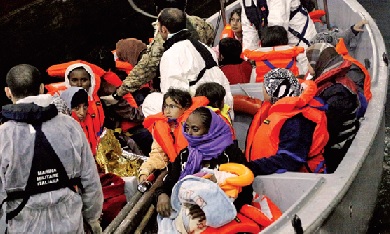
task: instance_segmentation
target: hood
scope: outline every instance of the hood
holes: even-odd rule
[[[87,71],[91,78],[91,86],[88,91],[88,95],[91,101],[92,99],[93,101],[93,95],[95,91],[98,87],[96,87],[96,79],[95,74],[90,66],[86,64],[82,63],[75,63],[69,66],[68,66],[65,72],[65,83],[67,87],[71,87],[69,83],[68,74],[76,68],[82,67]],[[97,93],[97,90],[96,91]]]
[[[206,179],[194,176],[187,176],[177,182],[172,191],[171,200],[172,208],[179,212],[183,203],[197,204],[204,211],[206,218],[206,225],[215,228],[223,226],[233,220],[237,214],[235,207],[232,202],[218,185],[218,184]]]
[[[43,107],[33,103],[19,103],[17,104],[12,104],[6,105],[2,107],[2,116],[7,120],[13,120],[19,122],[24,122],[30,124],[39,124],[47,121],[53,118],[58,115],[58,111],[54,104],[52,104]]]
[[[66,104],[69,111],[71,111],[71,105],[72,99],[75,93],[84,88],[78,87],[70,87],[65,90],[65,91],[60,94],[60,98],[65,101]]]

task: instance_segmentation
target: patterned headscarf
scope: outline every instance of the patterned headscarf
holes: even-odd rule
[[[271,98],[271,103],[273,104],[281,98],[289,96],[299,96],[301,92],[301,86],[296,78],[290,70],[281,68],[277,68],[270,71],[264,75],[264,86],[267,93]]]
[[[123,39],[119,40],[116,44],[116,55],[118,56],[119,60],[127,62],[134,66],[137,64],[139,56],[146,48],[146,44],[139,40],[135,38],[126,38],[128,39]]]
[[[326,48],[333,47],[331,44],[327,43],[316,43],[307,48],[306,55],[308,59],[310,65],[314,68],[315,68],[321,54]]]
[[[310,43],[312,44],[319,43],[328,43],[334,46],[336,46],[338,42],[337,32],[333,31],[325,31],[323,32],[317,33],[313,39],[312,39]]]

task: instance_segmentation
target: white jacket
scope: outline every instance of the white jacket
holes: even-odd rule
[[[290,12],[298,8],[300,4],[300,0],[267,0],[268,10],[269,10],[268,21],[268,26],[283,26],[288,32],[288,27],[290,27],[296,31],[301,33],[305,25],[307,16],[306,18],[302,13],[298,12],[290,22]],[[242,12],[241,18],[243,34],[243,50],[247,49],[252,50],[257,49],[260,45],[260,41],[257,30],[253,24],[249,20],[246,15],[244,4],[250,6],[252,0],[241,0]],[[309,42],[317,34],[315,26],[309,16],[308,26],[304,36]],[[300,72],[302,68],[304,72],[300,74],[305,74],[307,70],[307,60],[305,52],[304,54],[300,54],[297,58],[300,68]],[[294,46],[299,42],[299,39],[289,32],[288,33],[288,37],[289,45]],[[298,45],[306,48],[308,47],[302,40]],[[257,4],[257,0],[253,0],[256,6]]]
[[[83,224],[83,218],[90,223],[96,222],[100,217],[102,210],[103,198],[102,189],[95,162],[85,135],[79,124],[71,117],[61,113],[42,124],[42,130],[58,156],[70,178],[80,177],[84,190],[81,196],[68,188],[37,194],[30,197],[26,205],[17,216],[8,222],[8,232],[13,233],[84,233]],[[0,126],[0,204],[6,197],[6,192],[24,190],[29,176],[34,152],[35,131],[31,124],[11,120]],[[50,95],[40,95],[38,96],[31,96],[18,101],[17,103],[34,103],[40,106],[47,106],[52,100]],[[18,199],[6,202],[6,211],[12,211],[17,207],[21,200]],[[30,113],[30,117],[44,116],[46,112]],[[0,208],[0,219],[2,213]]]
[[[169,88],[177,88],[189,91],[192,96],[194,96],[197,87],[201,84],[207,82],[215,82],[221,84],[226,90],[225,102],[233,109],[233,98],[230,89],[229,82],[224,74],[218,66],[206,70],[202,78],[194,85],[190,87],[189,82],[196,80],[199,73],[205,66],[205,62],[200,54],[188,39],[176,43],[167,50],[164,53],[161,59],[160,66],[161,84],[160,85],[162,93],[166,93]],[[213,56],[214,60],[217,61],[216,54],[211,48],[207,47]]]

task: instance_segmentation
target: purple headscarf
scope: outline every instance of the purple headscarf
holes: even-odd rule
[[[201,167],[202,160],[210,160],[218,157],[229,145],[233,144],[232,135],[230,128],[226,122],[219,116],[213,111],[209,109],[212,115],[212,119],[208,133],[201,136],[191,136],[185,132],[185,125],[184,123],[183,130],[184,135],[188,142],[189,156],[186,164],[184,169],[180,175],[180,179],[187,175],[191,175],[200,171]]]

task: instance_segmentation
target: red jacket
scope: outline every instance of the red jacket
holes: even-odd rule
[[[252,71],[252,65],[247,61],[243,61],[242,63],[238,64],[234,64],[224,65],[219,68],[223,71],[223,72],[227,78],[231,85],[233,85],[239,83],[249,83]]]

